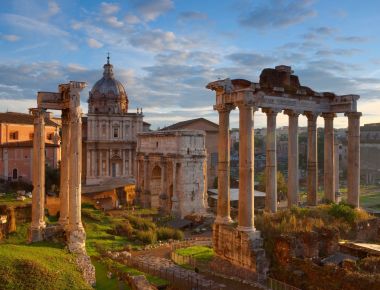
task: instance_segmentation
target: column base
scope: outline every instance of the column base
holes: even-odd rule
[[[229,224],[233,222],[233,221],[230,216],[220,217],[222,216],[217,216],[214,222],[218,224]]]
[[[85,246],[86,234],[83,228],[77,227],[76,229],[70,230],[68,232],[68,243],[67,241],[69,251],[72,253],[81,254],[86,254]]]
[[[64,229],[67,229],[69,224],[69,220],[67,217],[66,219],[62,218],[62,219],[60,218],[58,222],[60,226]]]
[[[251,232],[255,232],[256,230],[254,226],[250,227],[242,226],[239,225],[237,228],[238,231],[247,232],[247,233]]]
[[[30,227],[28,235],[28,241],[31,243],[42,241],[44,240],[45,234],[45,229],[46,225],[45,224],[38,227]]]

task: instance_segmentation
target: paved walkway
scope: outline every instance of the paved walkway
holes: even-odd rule
[[[181,267],[177,265],[169,259],[146,254],[132,257],[131,261],[132,265],[142,271],[158,276],[171,282],[176,286],[182,289],[202,289],[213,290],[226,289],[228,288],[224,285],[216,282],[212,280],[208,279],[192,270],[188,270]]]

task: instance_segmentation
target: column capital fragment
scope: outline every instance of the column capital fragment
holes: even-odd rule
[[[228,112],[228,113],[232,110],[234,110],[236,106],[232,104],[228,103],[229,104],[220,104],[214,105],[214,107],[213,108],[219,112]]]
[[[360,112],[345,112],[347,113],[343,114],[349,118],[355,118],[353,119],[357,118],[360,118],[362,115],[362,113]]]
[[[315,122],[320,114],[320,113],[309,111],[305,111],[304,114],[307,118],[309,122],[310,121]]]
[[[286,109],[285,111],[284,109],[284,114],[288,115],[290,117],[298,117],[300,114],[300,112],[294,110]]]
[[[332,119],[336,117],[337,116],[336,113],[330,112],[325,112],[321,114],[321,118],[322,117],[326,119]]]
[[[280,109],[266,108],[262,108],[262,112],[266,114],[268,115],[266,116],[272,115],[276,115],[281,111]]]

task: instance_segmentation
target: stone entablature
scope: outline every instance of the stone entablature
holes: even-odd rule
[[[201,131],[191,130],[178,130],[174,131],[162,131],[146,133],[142,133],[138,135],[137,157],[137,189],[140,193],[139,199],[143,205],[149,207],[160,208],[163,212],[172,214],[182,218],[190,214],[201,214],[205,213],[207,202],[206,192],[207,190],[207,167],[205,143],[205,133]]]

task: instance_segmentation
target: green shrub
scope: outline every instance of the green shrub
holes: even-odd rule
[[[146,231],[140,230],[138,231],[136,231],[136,238],[145,244],[152,244],[156,242],[157,240],[157,236],[155,231],[151,230]]]
[[[127,220],[123,222],[119,222],[114,225],[112,230],[111,233],[120,236],[132,237],[134,230],[132,226],[128,220]]]
[[[350,223],[354,223],[356,219],[356,213],[354,208],[349,205],[342,203],[338,203],[340,204],[332,204],[329,210],[328,211],[329,214],[337,218],[341,218]]]
[[[167,227],[159,227],[156,232],[157,234],[157,239],[160,240],[166,240],[170,239],[181,240],[184,238],[184,235],[182,231],[175,229]]]
[[[146,231],[151,230],[155,230],[156,228],[156,226],[152,221],[142,218],[131,215],[125,215],[125,218],[127,218],[132,226],[136,229]]]

